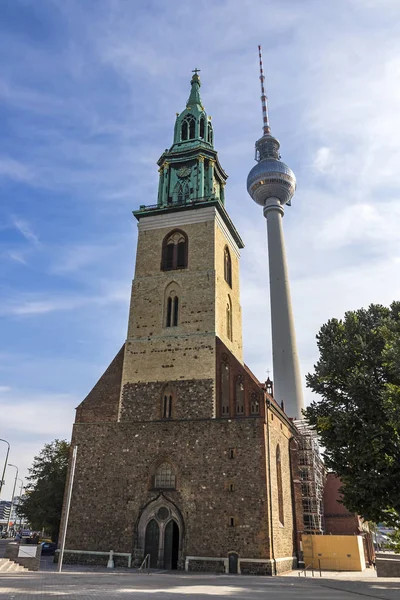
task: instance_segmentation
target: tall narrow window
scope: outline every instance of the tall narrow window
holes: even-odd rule
[[[173,299],[173,317],[172,324],[173,326],[177,326],[178,325],[179,305],[179,299],[176,295]]]
[[[209,121],[208,126],[208,142],[212,144],[213,142],[213,133],[211,124]]]
[[[174,471],[171,464],[165,462],[158,466],[155,474],[154,481],[154,488],[163,488],[174,489],[176,480]]]
[[[231,258],[230,253],[228,247],[225,247],[224,254],[224,278],[230,287],[232,287],[232,269]]]
[[[236,379],[235,391],[236,407],[236,412],[237,416],[243,416],[244,414],[244,386],[243,379],[242,375],[239,375]]]
[[[281,456],[280,447],[281,446],[277,445],[276,450],[276,466],[277,482],[278,502],[278,506],[279,520],[282,525],[284,525],[284,511],[283,492],[282,477],[281,460]]]
[[[166,393],[165,395],[164,393],[163,404],[163,418],[169,419],[172,415],[172,394],[168,393]]]
[[[187,268],[188,262],[188,239],[185,233],[180,230],[174,230],[165,237],[163,242],[162,251],[161,269],[164,271]]]
[[[189,139],[194,139],[195,137],[195,119],[193,118],[191,118],[189,124]]]
[[[170,327],[172,322],[172,298],[171,296],[167,298],[167,308],[166,323],[166,327]]]
[[[172,419],[173,415],[175,412],[176,395],[175,390],[172,386],[168,384],[168,385],[164,387],[160,397],[161,403],[161,419]]]
[[[179,300],[178,296],[169,296],[167,299],[167,308],[166,323],[166,327],[175,327],[178,325],[179,317]]]
[[[181,291],[180,290],[180,286],[176,282],[172,282],[165,288],[164,302],[164,306],[163,327],[175,327],[179,325],[180,315],[180,305],[179,300]]]
[[[205,128],[204,119],[202,116],[200,119],[200,138],[204,139],[204,132]]]
[[[230,409],[229,411],[230,397],[230,370],[228,362],[222,360],[221,367],[221,413],[222,417],[229,417]]]
[[[251,413],[252,415],[259,414],[259,397],[257,393],[256,392],[252,392],[251,395]]]
[[[229,295],[228,294],[228,299],[226,307],[226,334],[229,340],[231,341],[233,340],[232,321],[232,305],[231,300]]]
[[[188,124],[186,120],[182,123],[181,135],[181,139],[184,141],[188,139]]]

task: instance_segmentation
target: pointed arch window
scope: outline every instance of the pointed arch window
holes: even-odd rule
[[[231,341],[233,340],[232,321],[232,304],[230,296],[228,294],[228,298],[226,308],[226,332],[227,338]]]
[[[176,479],[174,471],[171,464],[166,461],[158,466],[154,478],[154,487],[157,488],[171,489],[175,489],[176,483]]]
[[[189,183],[186,181],[178,181],[175,186],[173,196],[173,201],[178,204],[184,204],[188,201],[190,196]]]
[[[279,443],[276,448],[276,471],[277,481],[278,503],[278,508],[279,520],[282,526],[284,524],[284,513],[283,490],[282,476],[281,459],[281,453]]]
[[[167,305],[165,327],[174,327],[178,326],[179,318],[179,298],[172,290],[171,294],[167,298]]]
[[[185,233],[180,230],[176,230],[169,233],[164,239],[162,249],[162,254],[161,269],[165,271],[185,268],[187,267],[188,253],[188,239]]]
[[[181,127],[181,141],[185,141],[189,139],[194,139],[195,137],[196,120],[195,119],[192,115],[187,115],[183,121]]]
[[[251,395],[251,413],[252,415],[259,414],[259,396],[256,392],[252,392]]]
[[[168,386],[164,390],[162,394],[162,404],[161,411],[163,419],[170,419],[172,418],[175,395],[173,389]]]
[[[205,129],[205,122],[204,117],[201,117],[200,120],[200,133],[199,137],[203,139],[204,139]]]
[[[230,287],[232,287],[232,267],[231,256],[228,247],[226,246],[224,250],[224,278]]]
[[[244,383],[242,375],[238,375],[236,379],[235,386],[236,411],[236,416],[244,416]]]
[[[229,417],[230,412],[229,408],[230,400],[230,369],[229,364],[226,360],[222,360],[221,365],[221,417]]]
[[[213,132],[211,123],[209,121],[207,129],[207,140],[211,145],[213,142]]]

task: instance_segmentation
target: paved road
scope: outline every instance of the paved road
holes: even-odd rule
[[[0,575],[0,600],[32,600],[32,598],[58,600],[151,600],[176,600],[184,600],[187,595],[192,600],[232,600],[358,600],[372,598],[383,600],[398,600],[400,596],[400,581],[369,578],[362,581],[330,578],[316,579],[306,579],[295,576],[271,578],[221,575],[183,574],[158,573],[149,575],[123,571],[107,572],[102,570],[77,572],[68,570],[64,573],[46,572],[23,574]]]

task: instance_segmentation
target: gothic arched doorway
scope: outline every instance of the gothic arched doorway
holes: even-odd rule
[[[182,516],[178,508],[168,499],[161,493],[158,497],[145,506],[139,518],[137,525],[137,540],[136,553],[141,563],[148,554],[150,555],[150,568],[178,569],[182,567],[183,560],[182,551],[184,536],[184,524]]]
[[[178,558],[179,550],[179,528],[177,524],[174,520],[170,520],[167,524],[165,528],[164,541],[164,569],[177,569]]]
[[[157,568],[158,564],[159,550],[159,541],[160,533],[159,526],[156,520],[153,519],[148,522],[146,529],[145,538],[145,556],[150,555],[150,568]]]

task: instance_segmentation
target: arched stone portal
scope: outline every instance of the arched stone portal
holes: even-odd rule
[[[160,494],[158,498],[148,504],[143,510],[138,523],[138,552],[142,559],[149,554],[151,568],[178,569],[181,553],[184,529],[182,516],[173,503]]]

